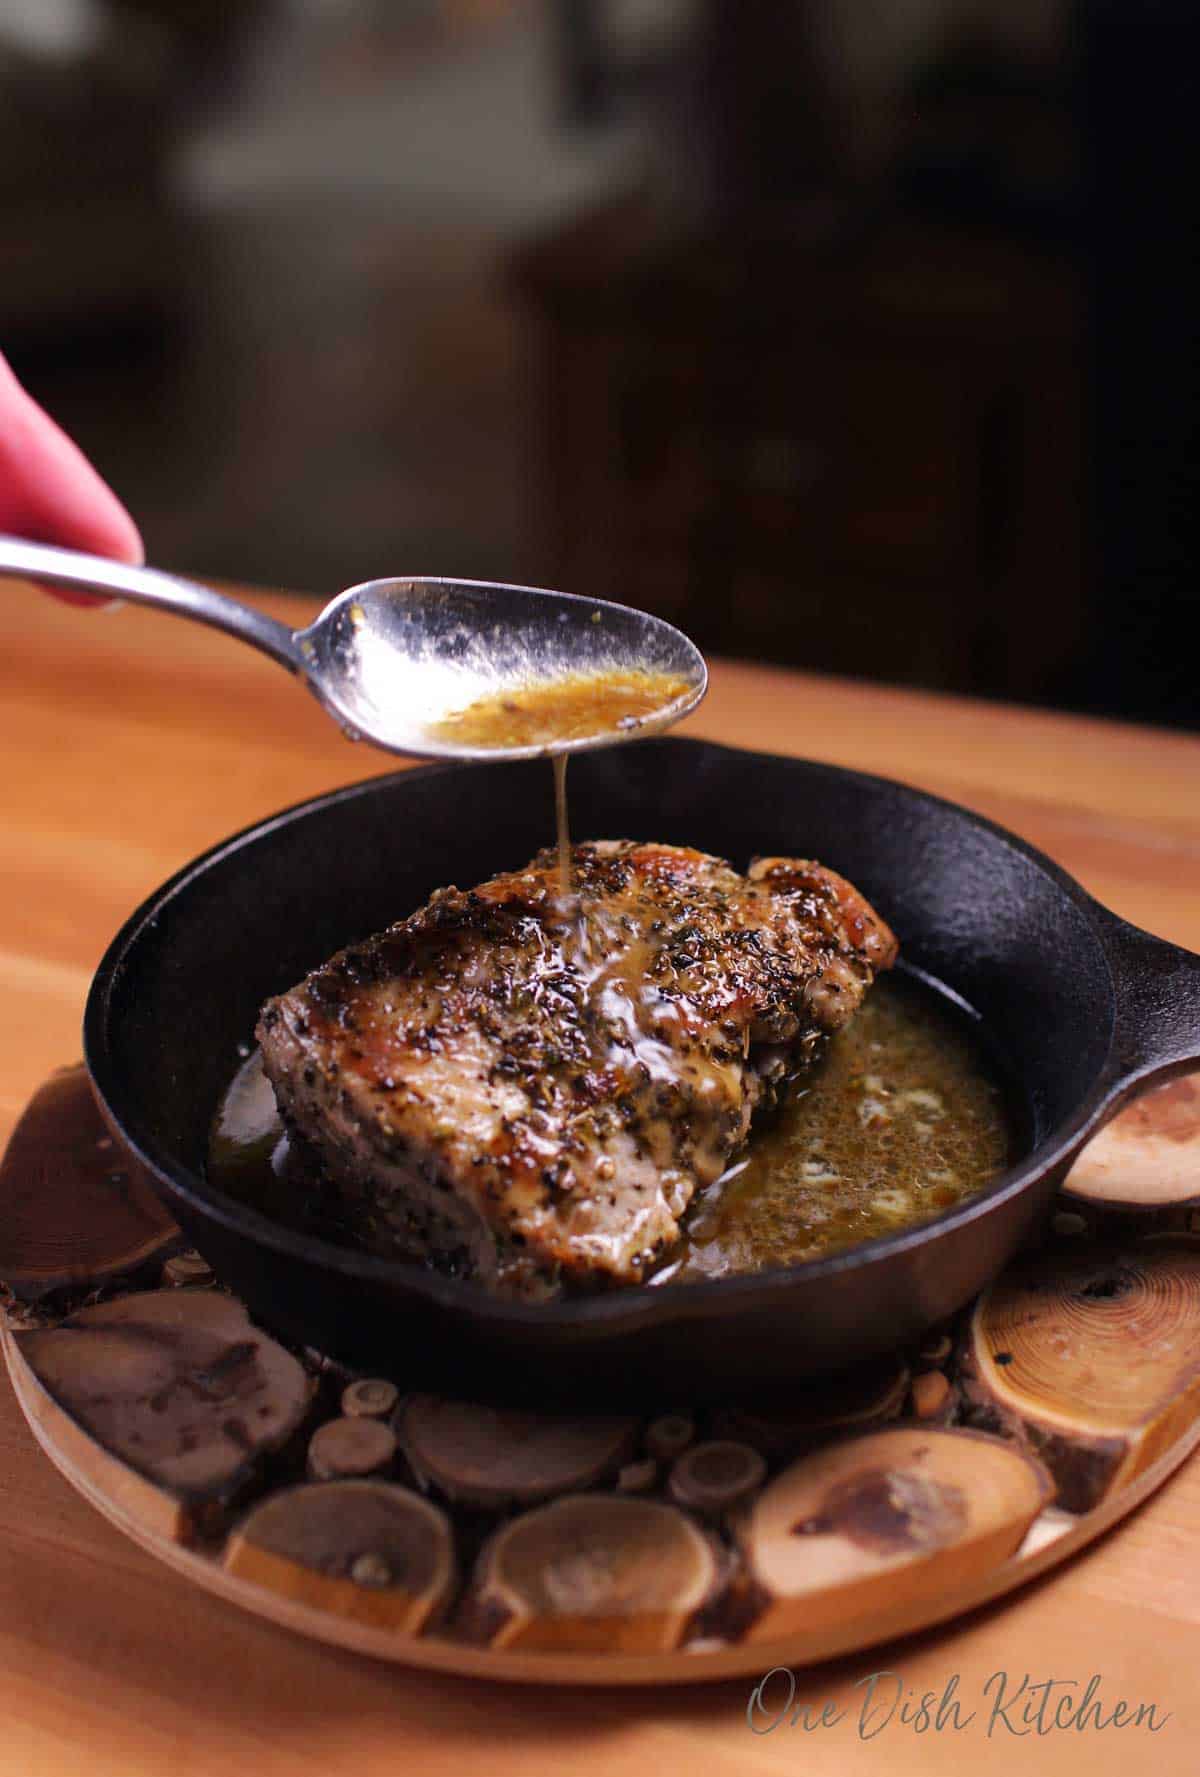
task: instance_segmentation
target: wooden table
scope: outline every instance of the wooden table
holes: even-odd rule
[[[480,1768],[495,1777],[692,1772],[937,1773],[950,1770],[1117,1773],[1144,1756],[1162,1776],[1200,1769],[1200,1461],[1190,1461],[1145,1507],[1084,1555],[1025,1593],[957,1625],[800,1676],[796,1702],[833,1700],[846,1715],[833,1726],[750,1734],[747,1683],[640,1693],[510,1689],[407,1672],[306,1643],[189,1588],[123,1538],[72,1492],[35,1447],[5,1382],[0,1384],[0,1749],[6,1777],[238,1771],[437,1777]],[[3,757],[9,762],[0,855],[5,1016],[0,1025],[0,1132],[5,1136],[33,1089],[54,1066],[78,1056],[80,1015],[91,971],[132,906],[180,864],[233,829],[333,785],[390,768],[383,756],[350,749],[316,706],[266,661],[218,636],[144,611],[76,612],[24,587],[0,584]],[[959,799],[1008,824],[1053,855],[1114,909],[1158,933],[1200,950],[1200,742],[1189,737],[722,664],[691,731],[739,744],[819,757],[908,779]],[[1160,1726],[1014,1733],[992,1711],[1001,1670],[1009,1682],[1099,1678],[1106,1713],[1118,1699],[1156,1704]],[[859,1731],[860,1679],[886,1667],[919,1696],[957,1677],[961,1727],[918,1733],[897,1714],[870,1739]],[[263,607],[295,619],[297,604],[263,595]]]

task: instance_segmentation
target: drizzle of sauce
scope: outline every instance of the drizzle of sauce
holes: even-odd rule
[[[680,675],[634,670],[610,671],[568,675],[488,695],[443,719],[431,731],[435,736],[477,748],[551,747],[600,736],[627,737],[679,702],[692,688]],[[554,787],[560,899],[565,909],[570,906],[572,891],[566,788],[567,754],[557,753],[553,756]]]
[[[566,774],[569,755],[561,753],[554,756],[552,763],[554,783],[559,890],[560,900],[565,908],[571,900],[572,877],[568,811],[566,789]]]
[[[575,674],[509,689],[482,698],[445,718],[429,731],[438,737],[476,748],[547,747],[602,736],[627,736],[681,700],[692,689],[682,676],[638,670],[614,671]]]

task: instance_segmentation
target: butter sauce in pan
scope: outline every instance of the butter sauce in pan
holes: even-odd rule
[[[1006,1095],[963,1014],[909,976],[895,974],[878,980],[849,1024],[830,1038],[823,1056],[802,1079],[780,1111],[753,1132],[742,1155],[690,1205],[681,1249],[659,1270],[653,1282],[717,1277],[812,1259],[926,1220],[981,1190],[1009,1164],[1015,1149]]]
[[[635,730],[685,697],[691,689],[688,681],[676,675],[635,670],[615,670],[602,673],[583,673],[514,688],[484,698],[445,718],[434,731],[438,737],[475,747],[551,746],[602,734],[620,735]]]
[[[823,1057],[797,1081],[794,1093],[777,1113],[756,1126],[742,1154],[713,1185],[697,1195],[685,1218],[683,1241],[648,1280],[652,1286],[732,1275],[812,1259],[922,1222],[986,1187],[1014,1158],[1014,1135],[1007,1097],[964,1014],[911,977],[899,974],[879,979],[850,1024],[829,1040]],[[218,1188],[280,1222],[348,1246],[353,1238],[338,1225],[330,1194],[320,1189],[316,1162],[285,1135],[257,1050],[240,1065],[219,1107],[211,1134],[208,1175]]]

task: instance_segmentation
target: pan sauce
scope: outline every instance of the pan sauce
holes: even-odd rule
[[[831,1040],[824,1055],[778,1114],[751,1135],[745,1153],[689,1207],[683,1246],[652,1280],[655,1284],[723,1276],[812,1259],[923,1222],[983,1188],[1008,1165],[1014,1148],[1004,1094],[962,1015],[908,977],[893,974],[876,982],[852,1021]]]
[[[742,1157],[694,1200],[686,1218],[684,1241],[650,1280],[653,1285],[723,1276],[806,1260],[921,1222],[980,1190],[1010,1162],[1012,1143],[1003,1094],[965,1023],[931,992],[900,975],[880,979],[849,1026],[832,1040],[822,1061],[798,1083],[797,1096],[754,1132]],[[218,1108],[210,1139],[208,1176],[217,1187],[281,1223],[350,1246],[354,1242],[330,1209],[335,1196],[321,1191],[314,1161],[291,1143],[283,1131],[257,1049],[239,1067]]]
[[[688,682],[680,676],[636,670],[615,670],[598,673],[581,673],[512,689],[480,699],[443,720],[431,732],[466,746],[499,748],[549,745],[606,734],[617,735],[637,729],[642,723],[680,700],[690,689]]]

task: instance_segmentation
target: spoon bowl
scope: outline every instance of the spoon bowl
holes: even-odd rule
[[[303,680],[348,736],[396,753],[432,758],[502,760],[578,751],[663,731],[695,708],[707,690],[707,667],[698,649],[682,632],[658,617],[614,603],[518,585],[428,577],[377,578],[352,587],[333,599],[309,626],[297,630],[196,582],[156,570],[9,537],[0,537],[0,572],[127,599],[205,623],[256,647]],[[529,744],[475,746],[444,730],[449,720],[481,700],[569,679],[629,672],[676,678],[684,688],[668,702],[619,730],[598,721],[596,732]]]
[[[347,727],[389,751],[461,760],[514,759],[581,750],[663,731],[695,707],[706,691],[707,671],[701,653],[684,634],[659,618],[619,604],[517,585],[432,578],[403,578],[366,581],[337,597],[296,639],[311,685],[327,709]],[[601,725],[594,734],[524,745],[473,745],[438,730],[448,718],[482,700],[558,680],[633,672],[661,675],[682,681],[680,694],[624,731]]]

